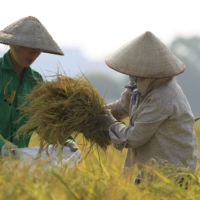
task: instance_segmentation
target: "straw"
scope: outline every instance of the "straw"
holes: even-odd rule
[[[28,136],[35,131],[39,134],[40,140],[40,150],[44,149],[50,143],[56,146],[59,144],[63,145],[69,137],[71,135],[76,138],[78,134],[82,134],[84,140],[92,147],[99,147],[105,151],[111,142],[108,132],[102,131],[92,134],[88,133],[88,129],[85,125],[88,120],[94,116],[100,114],[106,114],[105,102],[96,89],[86,80],[82,77],[72,78],[58,73],[55,80],[49,81],[39,82],[32,92],[26,96],[24,104],[19,108],[23,114],[22,118],[26,117],[28,120],[26,124],[20,127],[17,133],[17,137],[21,135]]]

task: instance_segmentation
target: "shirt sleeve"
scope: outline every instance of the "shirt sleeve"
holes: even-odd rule
[[[107,108],[111,110],[112,115],[118,120],[121,120],[127,117],[128,117],[129,112],[130,100],[130,90],[128,89],[126,89],[121,95],[120,99],[115,102],[108,104],[107,103]]]
[[[150,98],[148,102],[144,103],[143,108],[139,114],[138,115],[134,122],[132,122],[133,126],[127,125],[121,123],[117,123],[112,125],[109,130],[109,134],[114,145],[118,150],[122,150],[124,147],[129,148],[136,148],[143,145],[151,139],[151,138],[159,128],[160,125],[167,119],[170,114],[170,107],[165,105],[163,105],[163,103],[162,99],[158,98],[151,100]]]

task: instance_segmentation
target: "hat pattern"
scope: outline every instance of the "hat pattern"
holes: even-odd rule
[[[62,51],[53,39],[46,29],[38,19],[34,17],[30,16],[27,17],[23,18],[22,18],[8,26],[2,30],[0,32],[0,43],[28,47],[42,50],[44,52],[53,54],[64,55]]]
[[[119,72],[133,76],[137,77],[150,78],[162,78],[171,77],[179,74],[185,71],[185,67],[184,63],[179,60],[166,45],[162,42],[153,34],[149,30],[143,34],[132,40],[124,45],[108,56],[106,57],[105,61],[108,66],[113,69]]]

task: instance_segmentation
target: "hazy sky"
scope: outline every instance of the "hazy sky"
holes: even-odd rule
[[[66,47],[76,47],[81,49],[90,60],[101,60],[125,43],[146,31],[151,31],[166,44],[169,44],[172,39],[179,35],[185,36],[200,35],[200,0],[113,0],[41,0],[36,0],[32,1],[24,0],[13,0],[5,1],[5,0],[1,2],[0,21],[0,30],[15,21],[29,15],[37,17],[46,28],[61,48]],[[4,49],[4,46],[0,44],[0,49]]]

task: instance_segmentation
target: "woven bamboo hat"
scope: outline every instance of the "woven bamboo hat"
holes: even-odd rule
[[[150,78],[162,78],[171,77],[179,74],[185,71],[185,67],[184,63],[179,60],[169,49],[166,45],[161,42],[155,35],[148,31],[127,43],[113,53],[106,57],[105,61],[108,66],[113,69],[119,72],[137,77]]]
[[[53,54],[64,55],[62,51],[53,39],[46,29],[38,19],[34,17],[30,16],[23,18],[11,24],[2,30],[0,32],[0,43],[28,47],[42,50],[44,52]]]

